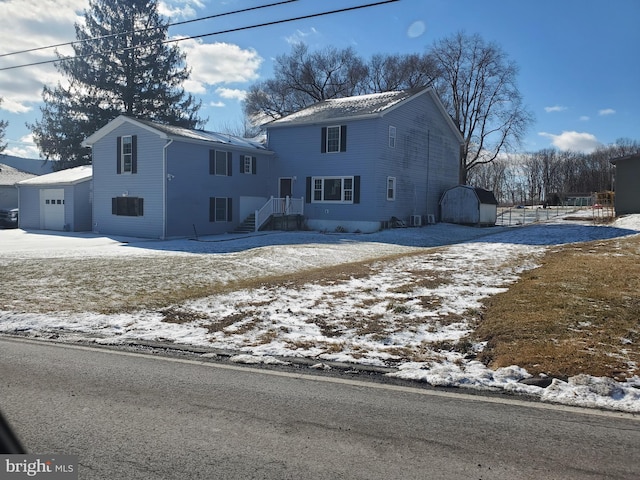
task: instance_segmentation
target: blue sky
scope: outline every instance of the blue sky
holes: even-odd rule
[[[640,141],[640,65],[638,61],[640,0],[401,0],[394,3],[355,11],[180,42],[192,71],[192,78],[185,86],[203,102],[202,116],[209,117],[208,130],[222,130],[239,126],[242,121],[241,100],[245,91],[253,82],[272,77],[274,57],[290,52],[293,42],[306,42],[313,50],[327,46],[352,47],[365,59],[376,53],[422,53],[435,41],[460,31],[479,34],[487,41],[497,43],[520,68],[518,83],[526,103],[537,119],[527,134],[521,150],[533,151],[548,147],[588,151],[600,144],[610,144],[622,136]],[[0,53],[76,39],[72,23],[80,20],[89,0],[3,0],[0,4],[0,18],[6,19],[0,33]],[[49,65],[0,72],[0,96],[5,99],[0,108],[0,118],[11,122],[7,131],[8,153],[33,157],[38,156],[24,124],[38,118],[42,86],[65,80]],[[170,36],[192,36],[370,3],[376,0],[300,0],[285,5],[171,28]],[[174,22],[270,3],[275,0],[162,0],[161,9]],[[0,67],[51,58],[51,51],[20,56],[0,58]]]

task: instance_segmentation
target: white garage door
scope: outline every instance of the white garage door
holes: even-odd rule
[[[42,228],[46,230],[56,230],[63,231],[65,223],[64,189],[45,189],[41,191],[41,210]]]

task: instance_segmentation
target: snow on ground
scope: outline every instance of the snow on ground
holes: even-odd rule
[[[393,367],[397,370],[389,375],[441,385],[506,391],[534,396],[546,401],[640,413],[640,377],[623,384],[609,379],[580,375],[565,382],[555,379],[547,389],[519,382],[530,375],[518,366],[492,370],[449,347],[473,330],[474,319],[483,299],[507,288],[524,270],[531,269],[551,245],[619,237],[640,232],[640,216],[626,216],[609,226],[559,219],[547,223],[518,227],[474,228],[443,224],[414,229],[387,230],[373,234],[324,234],[316,232],[277,232],[244,236],[225,235],[208,237],[196,241],[184,239],[164,241],[102,237],[98,235],[0,230],[0,262],[24,259],[76,258],[138,256],[215,255],[222,260],[237,254],[237,265],[248,265],[246,271],[235,275],[249,275],[263,267],[274,273],[288,273],[361,260],[373,260],[368,270],[338,280],[321,278],[299,283],[270,284],[190,301],[171,307],[193,320],[185,323],[168,323],[162,312],[143,311],[106,315],[89,312],[42,315],[0,310],[0,332],[20,333],[66,341],[89,340],[111,344],[140,340],[167,342],[236,351],[233,361],[248,363],[277,363],[276,358],[310,357],[324,366],[333,361]],[[420,252],[420,254],[376,261],[387,254]]]

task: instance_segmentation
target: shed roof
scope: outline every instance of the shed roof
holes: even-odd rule
[[[498,202],[493,191],[488,190],[477,187],[473,187],[477,196],[481,204],[498,205]]]
[[[221,144],[232,146],[243,149],[256,150],[261,150],[266,153],[269,152],[261,142],[232,135],[196,129],[190,129],[173,125],[168,125],[155,122],[148,120],[136,119],[122,115],[113,120],[83,141],[83,146],[90,146],[118,127],[126,123],[130,123],[154,132],[162,138],[168,139]]]
[[[42,186],[65,185],[74,185],[92,179],[92,165],[85,165],[58,171],[18,182],[18,186]]]
[[[0,163],[0,186],[13,186],[18,182],[24,180],[34,177],[36,175],[26,172],[25,172],[2,163]]]

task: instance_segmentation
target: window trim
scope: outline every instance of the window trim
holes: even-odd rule
[[[256,157],[249,155],[241,155],[240,170],[242,174],[256,174],[257,172]]]
[[[311,185],[312,189],[311,194],[311,203],[351,204],[355,203],[355,176],[318,176],[311,178]],[[326,187],[325,183],[327,180],[331,181],[340,180],[340,200],[329,200],[325,199]],[[351,188],[345,188],[345,181],[351,181]],[[346,198],[350,196],[350,200]]]
[[[116,174],[126,174],[128,175],[137,173],[137,135],[126,135],[122,136],[118,136],[116,140],[117,141],[116,170]],[[126,145],[130,145],[130,152],[126,152],[125,147],[125,141]],[[125,156],[130,157],[129,162],[125,161]],[[129,168],[125,168],[126,163],[129,163]]]
[[[231,151],[211,149],[209,152],[209,174],[217,176],[232,176],[232,155],[233,155]],[[222,173],[218,167],[218,160],[222,163],[223,159],[219,158],[218,154],[226,156],[226,163],[224,169],[224,173]]]
[[[388,178],[387,176],[386,191],[386,197],[387,201],[395,201],[396,199],[397,183],[396,177],[389,176]],[[391,196],[390,194],[391,191]]]
[[[389,128],[389,146],[390,148],[394,148],[396,147],[397,135],[397,130],[395,126],[390,125]]]
[[[225,223],[232,222],[232,198],[226,197],[210,197],[209,202],[209,206],[210,210],[209,215],[209,221],[213,223]],[[218,202],[224,203],[224,214],[221,218],[218,214]]]
[[[321,127],[321,153],[339,153],[347,151],[347,125],[331,125],[327,126]],[[337,129],[338,134],[337,141],[337,150],[329,150],[329,132],[333,129]]]
[[[341,129],[339,125],[333,126],[327,126],[326,142],[325,149],[326,153],[340,153],[341,135]],[[330,149],[330,141],[335,141],[335,149]],[[337,138],[333,139],[331,133],[337,131]]]

